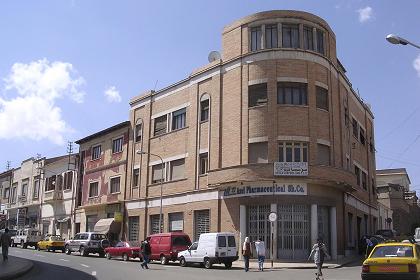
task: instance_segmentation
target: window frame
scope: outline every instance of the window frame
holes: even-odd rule
[[[300,48],[300,35],[299,24],[288,23],[284,23],[283,25],[282,23],[282,47],[285,48],[291,48],[296,49]],[[296,41],[293,39],[295,39],[293,31],[297,29],[297,34]],[[286,40],[290,35],[290,44],[286,45]],[[294,45],[298,44],[297,45],[297,46]]]
[[[362,128],[359,124],[359,139],[360,143],[364,146],[366,145],[366,133],[364,128]]]
[[[328,89],[323,88],[325,87],[316,86],[316,108],[319,109],[327,111],[329,111],[329,93]],[[324,103],[325,101],[325,105]]]
[[[109,180],[109,194],[117,194],[121,193],[121,177],[122,177],[121,175],[117,175],[117,176],[110,177]],[[113,186],[113,180],[115,180],[118,179],[119,181],[118,187],[118,191],[114,191],[112,190]]]
[[[172,112],[171,113],[171,131],[174,131],[182,129],[186,127],[186,118],[187,108],[185,107]],[[180,122],[178,125],[178,121]],[[180,125],[180,127],[177,126]]]
[[[267,83],[258,83],[260,84],[256,84],[250,85],[248,87],[248,108],[258,107],[263,106],[267,106],[268,102],[268,90]],[[262,102],[259,101],[262,100]],[[264,97],[265,94],[265,99]]]
[[[199,156],[199,175],[204,175],[208,174],[208,152],[204,153],[201,153]],[[203,168],[204,166],[204,170]]]
[[[316,31],[317,44],[316,49],[317,52],[323,55],[325,55],[325,45],[324,43],[325,33],[324,31],[317,28]]]
[[[277,104],[279,105],[294,106],[308,106],[308,88],[307,90],[308,85],[307,83],[287,82],[278,82],[277,85]],[[294,98],[296,97],[295,90],[297,89],[298,91],[298,104],[295,104]],[[286,101],[290,98],[290,102]]]
[[[139,123],[135,125],[135,141],[136,143],[142,141],[143,135],[143,130],[142,132],[143,124],[141,123]]]
[[[99,197],[99,181],[93,181],[89,182],[88,198],[94,198]],[[96,184],[97,188],[96,195],[93,195],[92,197],[91,193],[92,185],[95,184]]]
[[[356,180],[357,180],[356,182],[358,186],[361,186],[361,173],[362,171],[360,167],[355,164],[354,165],[354,173],[356,176]]]
[[[261,43],[263,35],[262,32],[262,27],[260,26],[250,27],[250,50],[251,52],[258,51],[262,49],[262,45]],[[254,47],[255,44],[255,49]]]
[[[303,25],[303,46],[304,50],[316,51],[315,50],[313,31],[313,27],[307,25]],[[307,36],[307,34],[310,34],[310,36]]]
[[[178,158],[180,159],[173,160],[169,162],[169,169],[168,167],[169,173],[169,180],[167,181],[175,181],[185,179],[185,172],[186,158]],[[178,162],[176,161],[183,161],[183,166],[184,170],[182,176],[183,177],[177,178],[173,178],[173,166],[172,166],[174,162]]]
[[[278,28],[277,24],[266,24],[265,27],[265,43],[264,47],[265,49],[269,49],[278,48]],[[268,37],[270,40],[270,45],[268,39]]]
[[[278,144],[278,161],[281,162],[304,162],[308,163],[309,159],[309,142],[299,141],[279,141]],[[295,156],[296,148],[300,148],[300,161],[295,161]],[[291,161],[287,161],[288,155],[287,150],[291,148]]]
[[[121,136],[114,139],[112,139],[112,154],[120,153],[123,152],[124,138],[124,136]]]
[[[205,122],[209,120],[210,108],[210,100],[209,98],[200,101],[200,122]],[[204,103],[207,102],[207,105],[205,106],[203,106],[203,102]]]
[[[92,150],[91,159],[92,160],[96,160],[101,159],[102,153],[102,149],[101,144],[98,144],[91,147]],[[99,155],[98,153],[97,157],[93,157],[95,156],[95,150],[98,149],[99,149]]]
[[[164,114],[164,115],[154,118],[153,121],[154,125],[153,134],[154,137],[163,135],[167,133],[168,131],[168,114]],[[164,131],[163,129],[158,131],[156,129],[157,120],[162,119],[162,121],[164,117],[165,121],[165,127]],[[161,122],[163,123],[163,121]]]
[[[140,168],[134,168],[133,171],[133,188],[137,188],[139,187],[140,179]]]

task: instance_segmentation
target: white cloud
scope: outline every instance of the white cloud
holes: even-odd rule
[[[73,68],[72,64],[58,61],[50,62],[43,58],[42,60],[34,61],[27,64],[21,63],[15,63],[12,67],[10,73],[4,80],[6,90],[17,94],[10,98],[4,98],[0,97],[0,138],[6,139],[23,138],[40,141],[46,139],[56,144],[60,145],[64,143],[64,134],[69,133],[73,131],[62,118],[61,109],[56,103],[57,99],[67,97],[78,103],[82,103],[84,98],[85,93],[79,89],[84,83],[84,79],[78,75]]]
[[[106,100],[110,103],[114,103],[112,102],[118,103],[122,101],[122,99],[120,95],[118,90],[117,90],[115,86],[112,86],[105,90],[104,95],[106,96]]]
[[[416,71],[417,71],[417,74],[420,78],[420,53],[415,60],[413,62],[413,66]]]
[[[373,9],[369,6],[364,7],[366,8],[362,8],[358,10],[357,11],[359,15],[359,22],[363,23],[370,20],[372,18],[373,14]]]

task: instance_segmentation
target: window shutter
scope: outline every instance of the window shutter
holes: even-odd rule
[[[171,180],[183,179],[185,176],[184,177],[185,163],[185,159],[180,159],[171,162]]]
[[[259,143],[253,143],[249,144],[249,163],[267,163],[268,161],[268,143],[266,142],[263,142]]]
[[[326,145],[318,144],[317,146],[318,150],[318,154],[317,163],[321,165],[330,165],[330,147]]]
[[[162,168],[161,164],[156,165],[152,166],[152,183],[154,183],[158,182],[162,179]]]

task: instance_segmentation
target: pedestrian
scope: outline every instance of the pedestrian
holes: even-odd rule
[[[329,253],[328,255],[327,249],[324,243],[323,242],[322,238],[318,238],[316,243],[313,247],[309,257],[308,256],[308,260],[312,258],[313,257],[315,265],[316,265],[317,269],[317,273],[316,274],[318,280],[319,278],[319,277],[323,275],[322,272],[322,267],[324,260],[325,256],[326,257],[330,258]]]
[[[244,265],[245,272],[248,272],[249,270],[249,261],[251,254],[251,246],[250,242],[249,237],[245,237],[245,240],[242,247],[242,254],[244,258]]]
[[[150,245],[147,240],[144,240],[142,243],[141,247],[141,251],[143,258],[143,262],[141,263],[141,267],[147,269],[149,269],[148,265],[149,261],[149,257],[151,253],[151,249]]]
[[[11,238],[9,233],[9,229],[7,227],[2,235],[1,234],[0,241],[2,249],[3,261],[7,261],[8,259],[8,250],[11,243]]]
[[[266,252],[264,240],[263,242],[260,237],[255,243],[256,251],[258,258],[259,271],[263,271],[264,267],[265,256]]]

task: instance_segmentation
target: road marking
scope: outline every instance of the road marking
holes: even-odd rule
[[[92,276],[96,276],[97,275],[96,271],[93,271],[92,274]]]
[[[59,260],[67,262],[69,262],[69,260],[65,259],[59,259]]]
[[[44,258],[45,256],[38,254],[34,254],[35,256]]]
[[[180,266],[164,266],[162,267],[171,268],[180,268]]]
[[[84,267],[88,268],[91,267],[85,264],[79,264]]]

